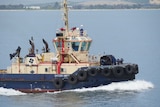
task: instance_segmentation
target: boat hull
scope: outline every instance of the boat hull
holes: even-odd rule
[[[128,76],[118,77],[116,78],[112,76],[108,77],[106,77],[98,73],[97,75],[93,76],[91,76],[87,75],[87,78],[84,80],[77,80],[77,82],[69,82],[69,78],[68,80],[69,75],[63,75],[45,74],[0,74],[0,87],[9,88],[10,88],[21,91],[27,93],[33,93],[50,92],[65,90],[68,90],[80,88],[84,88],[95,87],[103,85],[107,85],[113,82],[115,82],[126,81],[135,79],[135,75],[133,74]],[[63,81],[63,83],[60,81],[57,81],[57,79],[60,80],[59,79]]]

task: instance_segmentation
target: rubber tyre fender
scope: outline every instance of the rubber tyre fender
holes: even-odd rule
[[[113,69],[113,73],[115,77],[120,77],[124,74],[124,70],[123,67],[118,66],[114,68]]]
[[[94,68],[90,68],[92,69],[88,70],[88,75],[92,76],[92,77],[97,75],[97,70]]]
[[[70,75],[68,78],[68,83],[72,84],[76,84],[78,81],[78,79],[76,75]]]
[[[102,75],[106,77],[109,77],[111,74],[111,69],[107,68],[105,68],[101,70]]]
[[[85,71],[81,71],[83,70],[79,71],[77,75],[78,79],[78,80],[83,81],[87,79],[87,72]]]
[[[138,65],[136,63],[134,66],[134,71],[133,72],[134,74],[138,74],[139,72]]]
[[[54,81],[54,85],[56,89],[61,89],[64,85],[64,80],[63,82],[62,78],[56,78]]]
[[[127,65],[126,67],[125,65],[125,70],[126,74],[130,75],[133,74],[134,69],[133,66],[129,65]]]

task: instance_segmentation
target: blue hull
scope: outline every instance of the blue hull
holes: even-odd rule
[[[46,74],[0,74],[0,87],[9,88],[10,88],[24,92],[29,93],[49,92],[51,92],[63,90],[69,90],[79,88],[83,88],[83,87],[87,88],[92,87],[96,87],[102,85],[106,85],[111,83],[114,82],[126,81],[135,79],[135,75],[124,75],[121,77],[116,77],[116,78],[113,76],[107,77],[103,75],[100,74],[102,73],[97,73],[97,75],[91,76],[89,75],[88,74],[86,79],[82,81],[80,80],[75,81],[77,82],[69,82],[68,80],[68,76],[70,75],[64,75]],[[58,79],[63,80],[63,83],[60,81],[55,80]]]

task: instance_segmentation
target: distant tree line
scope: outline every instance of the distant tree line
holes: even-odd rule
[[[85,6],[79,5],[72,7],[75,9],[126,9],[137,8],[141,8],[141,5],[109,5],[103,4],[105,5],[93,5]]]
[[[9,10],[14,9],[12,10],[17,9],[28,9],[24,7],[35,6],[39,6],[41,10],[42,9],[60,9],[61,8],[61,4],[58,2],[56,2],[54,3],[41,4],[33,5],[25,5],[21,4],[15,5],[0,5],[0,10],[6,10],[4,9]]]
[[[89,6],[78,5],[71,7],[74,9],[134,9],[149,8],[156,8],[154,9],[158,8],[156,9],[160,8],[160,5],[146,4],[140,4],[126,5],[121,4],[117,5],[109,5],[103,4],[105,5],[87,5]]]
[[[57,2],[53,3],[52,3],[40,5],[41,9],[61,9],[62,5],[61,7],[61,3]]]
[[[148,8],[156,8],[154,9],[160,8],[160,5],[148,4],[140,4],[126,5],[120,4],[122,5],[118,4],[120,5],[105,5],[107,4],[101,5],[91,5],[85,6],[87,5],[82,5],[70,2],[69,5],[69,7],[70,5],[72,9],[133,9]],[[39,6],[41,10],[42,9],[61,9],[61,7],[62,7],[60,2],[55,2],[53,3],[39,4],[33,6]],[[2,10],[3,9],[27,9],[24,7],[28,7],[26,5],[20,4],[18,5],[0,5],[0,9]],[[28,5],[31,6],[33,5]]]
[[[0,9],[2,10],[3,9],[23,9],[24,7],[24,5],[20,4],[18,5],[0,5]]]

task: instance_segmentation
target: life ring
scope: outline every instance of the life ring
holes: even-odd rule
[[[54,81],[54,85],[56,89],[61,89],[63,87],[64,83],[62,79],[63,78],[56,78]]]
[[[129,65],[128,65],[126,66],[125,67],[125,72],[129,75],[133,74],[133,70],[134,70],[133,66]]]
[[[111,75],[111,69],[107,68],[104,68],[104,70],[103,68],[101,72],[103,76],[107,77]]]
[[[35,59],[30,58],[29,61],[30,64],[33,64],[34,60]]]
[[[88,70],[88,74],[91,76],[96,76],[97,74],[97,70],[94,68],[92,68]]]
[[[137,74],[139,72],[138,65],[136,63],[134,66],[134,72],[132,73]]]
[[[123,75],[124,74],[124,70],[123,67],[118,66],[114,68],[113,69],[113,73],[115,77],[119,77]]]
[[[71,84],[76,84],[78,81],[77,76],[73,75],[70,75],[68,78],[68,82]]]
[[[85,71],[81,71],[83,70],[79,71],[77,75],[78,79],[78,80],[82,81],[86,80],[87,76],[87,72]]]

